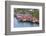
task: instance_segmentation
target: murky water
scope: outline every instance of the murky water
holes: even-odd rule
[[[15,17],[14,20],[14,27],[18,28],[18,27],[22,28],[20,27],[38,27],[39,25],[38,24],[34,24],[30,22],[19,22]]]

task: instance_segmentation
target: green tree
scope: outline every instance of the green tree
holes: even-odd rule
[[[32,16],[38,18],[39,18],[39,10],[38,9],[34,9],[32,13]]]

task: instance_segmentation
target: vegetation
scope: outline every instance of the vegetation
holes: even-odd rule
[[[27,13],[31,14],[31,11],[28,11],[32,9],[28,9],[20,8],[16,8],[15,11],[16,13],[25,14]]]
[[[19,8],[15,8],[14,12],[17,14],[17,13],[22,14],[30,14],[34,17],[39,18],[39,10],[37,9],[31,9]],[[33,11],[30,11],[31,10]]]
[[[32,13],[32,16],[38,18],[39,18],[39,10],[35,9],[34,9]]]

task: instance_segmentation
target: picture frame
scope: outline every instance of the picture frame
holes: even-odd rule
[[[45,3],[38,3],[38,2],[20,2],[20,1],[5,1],[5,35],[17,35],[17,34],[33,34],[33,33],[44,33],[45,32],[45,27],[44,26],[45,25],[45,18],[44,17],[45,15],[44,15],[45,13],[44,12],[45,12]],[[25,21],[30,21],[31,20],[31,22],[34,21],[33,19],[32,20],[30,19],[32,17],[30,16],[30,18],[28,19],[29,16],[28,15],[25,15],[25,14],[28,14],[29,12],[31,12],[31,15],[33,11],[38,14],[38,16],[39,18],[38,18],[39,19],[37,23],[39,23],[38,26],[35,27],[33,26],[32,28],[29,23],[27,24],[27,22],[26,22],[26,24],[25,24]],[[21,26],[20,23],[16,22],[15,18],[18,18],[17,20],[21,20],[21,21],[24,21],[23,23],[21,23]],[[20,17],[18,17],[21,14],[17,15],[18,13],[21,13],[22,15],[21,16],[22,17],[22,15],[23,15],[23,17],[25,16],[26,18],[20,19]],[[23,12],[24,12],[24,15],[23,15]],[[14,24],[15,24],[15,27],[14,27]],[[16,17],[16,15],[18,16]],[[24,20],[24,19],[26,19],[26,20]],[[28,13],[27,10],[28,10]],[[29,11],[29,10],[31,10]],[[20,12],[20,11],[22,11]],[[38,11],[36,12],[36,11]],[[39,12],[37,13],[37,12]],[[35,25],[33,24],[33,25]],[[26,10],[26,11],[25,10]],[[19,12],[18,11],[19,11]],[[31,11],[32,11],[32,12]],[[22,13],[21,12],[22,12]],[[39,14],[38,14],[39,13]],[[36,15],[36,14],[35,14]],[[26,16],[27,16],[27,17]],[[34,18],[34,17],[33,18]],[[26,19],[27,18],[27,19]],[[36,18],[37,19],[37,18]],[[27,19],[28,19],[28,20]],[[36,21],[35,21],[36,22]],[[15,22],[15,23],[14,22]],[[34,23],[34,22],[33,23]],[[18,24],[17,24],[18,23]],[[16,25],[17,24],[17,25]],[[19,24],[19,25],[18,25]],[[25,25],[24,24],[25,24]],[[23,26],[23,27],[22,27]],[[30,27],[29,26],[30,26]]]

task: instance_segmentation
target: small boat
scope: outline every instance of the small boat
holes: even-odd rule
[[[34,20],[31,22],[38,24],[39,24],[39,20]]]

